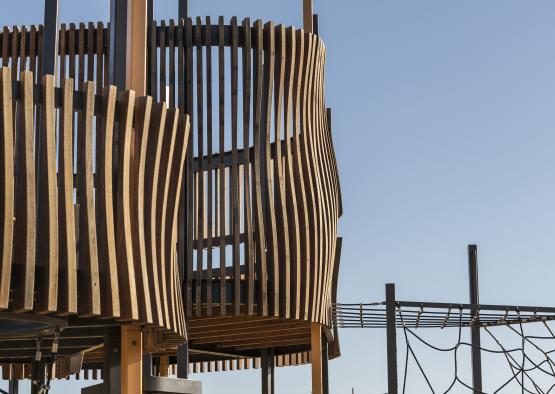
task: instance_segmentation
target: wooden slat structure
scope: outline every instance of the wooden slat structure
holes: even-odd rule
[[[34,116],[35,110],[51,105],[52,97],[43,95],[42,75],[20,72],[41,69],[42,26],[4,28],[0,33],[2,61],[12,81],[20,80],[16,94],[3,84],[0,108],[4,130],[13,129],[13,140],[4,134],[0,150],[15,153],[0,163],[2,194],[15,196],[14,201],[0,200],[2,218],[15,217],[15,221],[1,220],[1,245],[18,244],[12,249],[1,248],[0,308],[75,317],[77,327],[91,327],[101,318],[107,322],[138,322],[149,327],[145,348],[170,357],[170,365],[175,364],[175,345],[184,339],[187,315],[192,371],[211,371],[245,367],[266,347],[275,348],[276,366],[309,363],[311,323],[316,323],[333,332],[330,307],[336,294],[340,256],[337,228],[342,209],[340,184],[331,131],[331,112],[325,105],[324,92],[326,49],[321,38],[305,30],[246,19],[222,18],[154,22],[148,29],[148,95],[137,99],[132,92],[118,93],[108,82],[109,27],[101,23],[61,25],[58,89],[53,88],[57,145],[52,156],[51,136],[25,149],[52,118]],[[43,235],[46,230],[28,215],[36,210],[44,217],[57,217],[58,244]],[[102,364],[102,348],[96,348],[83,356],[84,369],[99,369]],[[37,285],[57,276],[58,291],[36,301]],[[54,159],[58,175],[52,181],[52,167],[36,165]],[[330,357],[340,354],[337,339],[330,348]],[[37,262],[37,253],[49,256],[56,251],[58,256]]]
[[[337,223],[342,211],[338,172],[333,149],[330,112],[324,101],[325,47],[321,39],[300,29],[245,19],[240,24],[235,16],[227,22],[221,16],[217,22],[202,18],[155,23],[150,28],[149,50],[151,81],[149,93],[156,99],[176,104],[191,116],[190,146],[192,150],[185,173],[187,182],[184,205],[186,214],[182,220],[184,289],[189,326],[190,347],[216,347],[224,353],[242,354],[273,346],[289,349],[308,348],[310,344],[310,322],[331,327],[331,304],[338,270]],[[267,327],[279,327],[284,321],[295,326],[268,332]],[[251,329],[241,329],[246,322]]]
[[[60,366],[68,362],[68,357],[97,349],[103,342],[103,334],[96,332],[106,326],[135,323],[145,327],[148,340],[145,349],[153,351],[175,347],[186,340],[185,314],[182,306],[181,283],[177,261],[177,212],[190,129],[188,116],[177,109],[154,103],[151,97],[136,98],[133,91],[117,93],[114,86],[105,86],[97,95],[95,82],[83,82],[75,92],[73,79],[63,78],[61,89],[54,86],[54,76],[47,75],[36,85],[31,71],[22,71],[18,81],[13,81],[11,68],[3,67],[0,71],[0,174],[0,274],[0,319],[35,316],[54,317],[68,326],[60,335],[51,333],[42,339],[47,344],[43,354],[56,353],[51,344],[59,339],[58,354]],[[0,342],[0,364],[24,363],[33,359],[37,347],[35,338],[23,336]]]

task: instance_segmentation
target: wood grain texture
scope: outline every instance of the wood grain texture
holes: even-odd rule
[[[10,71],[7,67],[3,67],[0,71],[0,115],[2,131],[0,137],[0,150],[1,154],[0,165],[0,262],[1,266],[0,271],[1,276],[0,281],[0,309],[6,309],[9,303],[10,287],[12,272],[12,259],[13,255],[15,199],[14,190],[14,129],[12,107],[12,82]]]

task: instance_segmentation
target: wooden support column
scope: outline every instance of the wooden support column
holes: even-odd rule
[[[162,377],[168,377],[169,375],[169,356],[167,355],[163,355],[165,356],[160,356],[159,371],[159,375]]]
[[[312,375],[312,394],[323,394],[323,384],[322,361],[322,334],[321,325],[312,322],[311,329],[311,353]]]
[[[147,40],[147,0],[128,0],[128,13],[130,20],[127,26],[127,43],[126,88],[135,90],[137,98],[146,95],[147,49],[148,51]]]
[[[313,32],[313,0],[303,0],[303,27],[306,33],[307,32]]]
[[[142,350],[143,346],[142,339],[142,331],[140,326],[125,325],[127,326],[122,326],[121,337],[122,350],[121,355],[121,394],[127,394],[142,393]]]

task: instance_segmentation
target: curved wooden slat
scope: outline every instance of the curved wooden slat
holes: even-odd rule
[[[152,103],[152,97],[142,97],[136,100],[135,113],[135,126],[132,132],[131,147],[131,194],[130,192],[131,204],[133,251],[135,266],[137,290],[139,297],[139,304],[140,314],[145,322],[149,324],[153,322],[151,301],[145,243],[145,223],[143,211],[145,196],[145,166],[148,143],[149,131]]]
[[[100,270],[101,290],[103,295],[102,310],[102,317],[120,317],[120,293],[118,279],[116,245],[116,231],[114,211],[114,181],[112,173],[114,166],[113,160],[114,128],[117,90],[113,85],[102,89],[103,105],[102,111],[103,116],[100,122],[100,128],[96,140],[96,164],[97,170],[96,191],[98,251],[100,262]]]
[[[8,308],[12,270],[12,265],[14,234],[14,204],[15,200],[14,189],[14,128],[12,108],[12,83],[10,71],[7,67],[3,67],[0,71],[0,117],[1,121],[0,150],[1,153],[0,164],[0,262],[1,266],[0,271],[1,276],[0,281],[0,309],[4,309]],[[5,35],[6,29],[3,30]]]
[[[60,280],[58,309],[63,314],[72,314],[77,313],[77,259],[74,206],[73,201],[73,146],[74,138],[73,121],[74,113],[73,108],[74,86],[72,79],[64,79],[62,83],[63,99],[63,107],[60,113],[58,151],[58,189],[59,239],[59,260]]]
[[[37,129],[38,137],[36,142],[37,146],[37,179],[38,196],[37,213],[38,225],[37,232],[37,267],[38,271],[37,298],[35,309],[37,313],[48,313],[57,311],[58,281],[58,227],[56,157],[56,112],[54,98],[54,76],[48,75],[43,77],[42,84],[42,104],[40,108],[41,121]]]
[[[16,189],[14,258],[13,311],[27,311],[33,308],[36,254],[36,199],[34,151],[34,131],[33,78],[31,72],[22,72],[21,77],[21,91],[22,99],[17,105],[16,149],[15,158]]]
[[[120,293],[121,315],[122,319],[138,320],[139,316],[134,261],[131,224],[132,220],[131,215],[131,144],[135,98],[134,90],[118,93],[117,102],[119,117],[119,122],[117,134],[118,146],[117,161],[116,198],[116,236],[117,244],[116,251]]]
[[[93,129],[94,107],[94,82],[88,82],[81,85],[84,98],[83,110],[78,113],[77,156],[77,196],[79,215],[79,244],[78,259],[79,263],[78,288],[79,299],[78,312],[80,316],[92,316],[101,314],[100,295],[100,286],[97,239],[96,232],[96,216],[93,192],[94,188],[93,161]]]

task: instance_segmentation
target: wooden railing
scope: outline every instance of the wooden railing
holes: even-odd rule
[[[336,251],[337,221],[341,213],[341,196],[331,134],[330,113],[324,102],[325,47],[319,37],[298,29],[245,19],[240,24],[233,17],[228,24],[221,17],[215,23],[209,19],[154,23],[149,29],[148,92],[154,99],[178,108],[191,116],[191,129],[179,219],[178,261],[184,282],[186,312],[193,317],[216,315],[251,315],[288,317],[328,324],[335,270],[339,261]],[[79,85],[86,80],[94,81],[98,93],[108,81],[108,30],[102,23],[61,26],[58,84],[66,77],[76,79]],[[40,70],[41,27],[3,29],[0,40],[3,65],[12,65],[12,79],[18,78],[20,70]]]
[[[29,312],[62,316],[94,317],[147,324],[154,328],[160,328],[183,340],[186,331],[175,249],[177,241],[176,222],[189,129],[188,117],[176,109],[167,109],[166,103],[154,103],[151,97],[136,98],[133,91],[117,93],[115,87],[107,86],[96,96],[94,82],[83,83],[76,92],[72,78],[64,79],[60,88],[54,87],[54,76],[43,76],[41,84],[34,84],[32,72],[23,71],[18,82],[12,83],[12,70],[4,66],[0,72],[0,230],[0,309],[18,313]]]
[[[154,24],[150,30],[150,94],[162,101],[183,107],[191,117],[192,128],[186,175],[188,188],[185,197],[186,215],[182,218],[187,308],[190,317],[218,315],[256,315],[298,319],[329,324],[334,271],[339,261],[336,257],[337,222],[341,212],[339,182],[330,129],[330,112],[324,104],[325,46],[318,37],[300,30],[258,21],[253,24],[247,18],[239,25],[235,17],[227,25],[221,17],[216,24],[198,18],[194,24],[190,18],[187,22]]]

